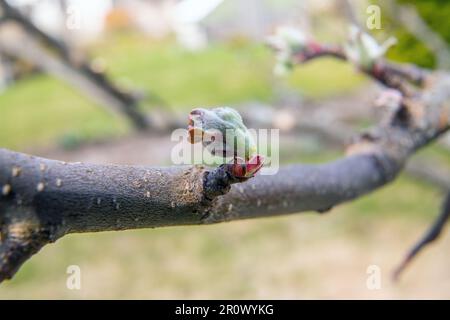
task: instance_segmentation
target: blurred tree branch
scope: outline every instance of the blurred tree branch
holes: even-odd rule
[[[263,118],[255,116],[256,111],[251,109],[248,113],[245,109],[242,110],[243,116],[247,123],[252,127],[260,128],[279,127],[277,114],[282,113],[284,117],[297,119],[295,124],[291,127],[285,128],[283,131],[297,135],[304,133],[311,133],[318,137],[327,147],[340,148],[346,148],[350,145],[355,134],[355,127],[345,122],[343,118],[350,117],[352,114],[345,114],[341,107],[339,110],[331,110],[335,107],[333,102],[322,103],[320,107],[315,105],[305,110],[297,108],[289,108],[275,109],[262,105],[257,107],[266,116]],[[450,170],[440,162],[430,159],[412,158],[407,164],[404,169],[407,174],[413,177],[429,183],[444,191],[450,190]],[[346,106],[346,112],[352,112],[356,115],[361,108],[351,106]],[[331,111],[325,116],[323,109],[328,107]],[[365,117],[360,116],[352,120],[362,121]],[[350,103],[345,101],[339,101],[339,104]]]
[[[11,278],[22,264],[45,245],[69,233],[117,230],[178,225],[205,224],[234,220],[296,213],[307,211],[324,212],[341,203],[353,200],[377,189],[394,180],[414,153],[422,147],[432,142],[450,128],[450,74],[442,71],[431,72],[411,65],[398,65],[378,58],[370,62],[359,60],[358,69],[376,81],[389,88],[374,104],[383,117],[376,126],[350,143],[345,158],[319,165],[305,165],[299,164],[283,167],[274,175],[260,175],[245,181],[234,180],[226,166],[210,169],[198,166],[160,167],[99,165],[76,163],[69,164],[0,149],[0,214],[1,234],[0,259],[0,280]],[[293,56],[294,64],[304,63],[320,57],[329,56],[346,61],[351,59],[342,47],[325,45],[312,41]],[[431,240],[436,238],[448,216],[445,212],[433,228]]]
[[[94,69],[91,63],[82,59],[74,57],[67,45],[62,41],[46,33],[38,27],[17,9],[8,4],[7,0],[0,0],[0,7],[2,11],[1,19],[3,20],[3,27],[5,27],[5,22],[12,22],[20,26],[23,32],[22,39],[18,38],[12,40],[0,38],[0,50],[6,51],[7,54],[29,61],[47,72],[56,76],[62,80],[68,82],[101,104],[127,116],[137,129],[145,129],[149,127],[149,122],[145,115],[139,110],[139,100],[132,94],[120,89],[110,81],[102,71]]]

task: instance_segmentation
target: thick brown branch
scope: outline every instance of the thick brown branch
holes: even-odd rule
[[[2,234],[0,252],[0,281],[6,278],[10,278],[21,264],[44,245],[57,239],[66,233],[129,229],[201,223],[205,210],[218,194],[222,194],[229,190],[231,184],[239,181],[227,175],[226,165],[210,171],[199,166],[187,166],[160,168],[153,167],[109,166],[69,163],[35,157],[2,149],[0,149],[0,222]]]
[[[2,188],[0,207],[3,239],[0,254],[0,280],[11,277],[21,264],[44,245],[57,239],[66,233],[101,231],[207,223],[311,210],[321,211],[370,191],[390,181],[400,169],[387,159],[372,155],[353,156],[330,164],[315,166],[293,166],[281,169],[276,176],[259,176],[233,189],[227,196],[211,199],[210,182],[217,178],[198,167],[177,167],[161,168],[67,164],[57,161],[38,158],[5,150],[0,150],[0,184]],[[223,190],[227,190],[230,186],[224,185]]]

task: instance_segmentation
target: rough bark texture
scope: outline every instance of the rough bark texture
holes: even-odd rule
[[[205,211],[215,196],[225,193],[236,180],[232,179],[225,165],[209,171],[200,166],[159,167],[103,165],[97,165],[56,161],[0,149],[0,223],[1,229],[0,264],[0,280],[11,277],[20,265],[31,255],[37,252],[43,245],[56,240],[67,233],[104,231],[192,224],[202,224]]]

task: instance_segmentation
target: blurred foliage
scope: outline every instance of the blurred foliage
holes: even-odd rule
[[[0,286],[0,298],[243,298],[280,298],[381,297],[424,297],[437,296],[447,289],[441,278],[449,275],[441,252],[450,249],[450,244],[441,241],[436,247],[438,253],[420,261],[425,267],[412,269],[417,278],[390,291],[387,281],[382,290],[370,291],[365,287],[367,266],[375,263],[388,272],[435,213],[438,206],[440,192],[426,184],[402,177],[379,191],[334,209],[326,215],[300,215],[235,222],[212,226],[196,226],[76,235],[70,235],[45,248],[24,265],[14,279]],[[108,37],[91,49],[92,56],[103,59],[110,75],[120,84],[153,92],[164,98],[174,109],[189,109],[195,106],[201,106],[239,103],[246,100],[258,100],[269,102],[274,98],[272,69],[274,56],[265,47],[236,38],[227,44],[217,44],[199,53],[187,52],[169,41],[157,42],[124,33]],[[80,95],[71,88],[45,75],[39,75],[19,82],[0,95],[0,146],[15,148],[58,142],[70,149],[85,139],[124,134],[129,130],[127,123]],[[354,73],[351,66],[331,60],[320,60],[296,69],[286,82],[308,97],[321,98],[348,92],[363,83],[362,77]],[[284,162],[318,162],[336,158],[339,154],[333,149],[305,151],[307,145],[297,153],[291,147],[281,151]],[[70,264],[80,265],[82,272],[82,290],[68,290],[66,269]],[[432,147],[421,152],[449,160],[448,152]]]
[[[273,85],[275,80],[272,75],[273,59],[272,53],[262,45],[249,42],[242,39],[233,39],[229,43],[212,45],[203,51],[194,53],[184,50],[171,41],[155,41],[127,32],[113,33],[90,49],[93,58],[101,60],[107,67],[107,72],[122,87],[137,88],[147,92],[153,92],[166,101],[174,109],[189,110],[194,107],[203,106],[231,105],[245,101],[256,100],[269,102],[274,98]],[[20,81],[0,94],[0,146],[17,149],[29,146],[44,146],[59,142],[66,147],[72,147],[80,141],[98,138],[114,137],[126,133],[130,129],[126,120],[110,113],[67,85],[45,75],[37,75]],[[324,60],[297,69],[288,79],[289,84],[307,96],[316,98],[345,93],[361,84],[363,77],[355,73],[349,65],[330,60]]]
[[[395,21],[395,18],[389,10],[389,6],[385,0],[373,0],[372,2],[382,6],[383,32],[393,35],[398,39],[398,44],[389,51],[388,56],[391,59],[403,62],[410,62],[425,67],[434,68],[436,60],[433,53],[421,42],[410,33],[399,23]],[[430,0],[426,1],[418,0],[391,0],[396,2],[400,5],[410,5],[414,7],[422,18],[432,30],[441,36],[446,42],[450,44],[450,2],[446,0]]]

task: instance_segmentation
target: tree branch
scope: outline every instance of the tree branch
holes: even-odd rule
[[[44,245],[55,240],[68,233],[129,229],[191,224],[200,224],[205,211],[215,197],[228,191],[232,183],[239,182],[228,175],[226,165],[212,170],[196,166],[186,166],[161,168],[137,166],[108,166],[77,163],[68,163],[40,158],[0,149],[0,222],[2,234],[0,252],[0,281],[13,275],[21,264]]]
[[[284,116],[289,118],[298,119],[296,123],[286,129],[287,132],[295,135],[307,133],[316,135],[327,147],[336,149],[349,147],[348,146],[355,134],[355,127],[346,123],[346,116],[344,111],[341,107],[337,110],[330,110],[332,117],[327,114],[324,118],[324,109],[335,107],[335,99],[327,103],[322,103],[320,107],[315,105],[305,110],[297,108],[288,108],[276,109],[263,105],[257,107],[262,110],[262,114],[266,115],[264,118],[260,117],[255,117],[255,109],[246,110],[242,109],[242,113],[246,123],[255,128],[268,128],[276,126],[277,122],[276,117],[276,112],[282,112]],[[419,158],[409,160],[404,169],[405,173],[413,177],[427,182],[444,191],[450,190],[450,168],[448,168],[438,161],[429,160],[423,160]],[[359,110],[353,106],[350,111],[354,116]],[[362,121],[369,115],[365,115],[366,117],[358,117],[352,120]],[[337,103],[342,105],[349,102],[344,100]],[[348,110],[350,106],[344,106]]]

